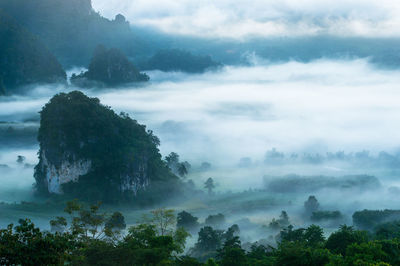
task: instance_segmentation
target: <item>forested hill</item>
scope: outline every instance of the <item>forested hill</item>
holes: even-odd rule
[[[98,44],[102,44],[108,47],[113,47],[121,49],[125,54],[141,53],[137,49],[138,42],[134,40],[134,36],[131,31],[129,24],[122,15],[117,15],[114,20],[109,20],[94,11],[90,0],[2,0],[0,3],[0,8],[5,13],[11,16],[21,25],[38,36],[48,47],[59,60],[65,68],[78,65],[88,65],[91,56],[95,48]]]
[[[138,123],[125,114],[118,115],[108,107],[102,105],[98,98],[90,98],[78,91],[74,91],[67,94],[63,93],[55,95],[44,107],[41,112],[41,119],[38,138],[40,144],[39,163],[35,169],[36,188],[38,193],[42,195],[53,194],[62,194],[87,201],[114,203],[123,201],[136,202],[145,202],[149,201],[158,202],[179,194],[181,182],[176,176],[169,171],[162,159],[158,149],[159,140],[151,131],[147,131],[145,126]]]
[[[29,84],[36,83],[43,83],[62,82],[66,80],[66,75],[62,67],[57,60],[39,39],[18,25],[12,18],[0,11],[0,94],[9,94],[14,93],[16,88]]]

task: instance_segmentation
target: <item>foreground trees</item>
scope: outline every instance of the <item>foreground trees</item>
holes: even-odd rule
[[[33,224],[30,220],[26,219],[27,220],[20,220],[19,225],[15,226],[11,224],[6,229],[0,230],[0,265],[62,265],[66,262],[71,260],[72,252],[80,248],[81,244],[74,235],[67,233],[62,234],[58,233],[53,234],[48,232],[43,232]]]
[[[198,221],[182,211],[177,221],[173,210],[159,209],[151,212],[144,223],[135,225],[124,231],[126,226],[123,215],[117,211],[111,214],[101,212],[99,204],[86,207],[75,200],[67,204],[65,211],[70,217],[58,217],[51,222],[52,232],[42,231],[29,220],[20,220],[18,226],[10,225],[5,229],[0,230],[0,265],[175,265],[179,266],[216,265],[224,266],[259,265],[379,265],[400,265],[400,241],[396,236],[397,227],[385,225],[385,235],[379,230],[374,234],[361,231],[345,225],[325,239],[323,229],[313,224],[307,228],[295,228],[289,226],[280,232],[280,239],[276,247],[266,246],[255,243],[245,250],[242,246],[239,235],[239,228],[236,224],[225,230],[219,230],[207,225],[199,230],[197,242],[189,252],[190,256],[184,256],[186,240],[189,234],[181,227],[177,227],[185,216],[193,225]]]

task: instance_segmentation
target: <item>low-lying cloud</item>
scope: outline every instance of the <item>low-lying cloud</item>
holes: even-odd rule
[[[104,103],[122,111],[126,111],[141,122],[146,124],[161,137],[163,151],[173,150],[183,154],[187,158],[193,159],[201,157],[222,161],[236,160],[244,156],[262,157],[266,151],[274,147],[284,151],[313,151],[318,152],[343,150],[349,152],[367,149],[377,153],[381,150],[396,151],[400,142],[397,126],[400,122],[398,117],[399,109],[397,98],[400,76],[398,71],[385,71],[374,68],[365,60],[343,61],[333,61],[321,60],[308,63],[291,62],[273,65],[260,65],[252,67],[226,67],[222,71],[197,75],[176,74],[172,81],[164,81],[164,73],[152,72],[153,83],[145,88],[97,94]]]
[[[102,103],[110,106],[118,112],[126,112],[153,131],[161,140],[161,152],[165,155],[173,151],[179,153],[183,161],[187,160],[196,167],[206,160],[216,167],[206,174],[217,178],[222,187],[242,188],[245,176],[246,187],[256,187],[262,184],[262,177],[266,174],[280,175],[295,173],[303,175],[324,174],[342,175],[351,174],[370,174],[361,169],[356,172],[327,165],[323,165],[313,168],[303,166],[267,167],[263,164],[266,152],[274,148],[287,154],[320,153],[343,151],[347,153],[369,150],[375,157],[381,150],[394,154],[398,152],[400,144],[400,123],[398,99],[399,98],[400,70],[381,70],[372,66],[367,60],[319,60],[308,63],[292,62],[277,64],[267,64],[263,62],[253,66],[241,67],[225,67],[219,71],[196,75],[177,73],[150,72],[151,82],[145,86],[110,90],[86,90],[87,95],[99,97]],[[41,108],[58,90],[49,90],[38,86],[37,91],[41,93],[24,96],[7,97],[0,100],[0,121],[13,121],[18,123],[28,120],[33,116],[37,117]],[[239,161],[246,156],[252,167],[238,169]],[[70,87],[66,90],[72,90],[77,88]],[[201,175],[198,180],[202,182]]]

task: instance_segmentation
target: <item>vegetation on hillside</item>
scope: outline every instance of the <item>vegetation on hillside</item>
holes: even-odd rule
[[[99,45],[96,49],[87,71],[78,75],[73,74],[70,81],[75,85],[83,87],[91,87],[114,86],[136,82],[144,82],[149,80],[149,78],[146,74],[140,73],[121,51],[117,49],[107,49],[103,46]]]
[[[38,138],[40,145],[39,157],[40,161],[35,170],[36,188],[40,194],[47,194],[46,170],[44,163],[44,155],[46,160],[57,168],[65,161],[91,160],[91,169],[87,174],[80,177],[78,182],[71,182],[63,185],[64,194],[86,200],[95,201],[100,200],[108,202],[117,202],[123,199],[137,198],[146,201],[146,195],[150,196],[149,200],[158,201],[166,197],[179,194],[180,185],[178,177],[172,174],[162,159],[158,149],[159,139],[143,125],[132,119],[125,113],[118,115],[109,107],[102,105],[98,98],[90,98],[77,90],[67,94],[63,93],[54,96],[42,109]],[[131,190],[124,190],[124,181],[127,176],[131,178],[139,189],[135,191]],[[148,187],[144,185],[148,183]]]
[[[175,49],[171,49],[169,50],[161,50],[158,52],[146,62],[141,65],[141,69],[146,70],[176,71],[179,71],[193,73],[201,73],[209,69],[216,68],[222,65],[212,60],[211,56],[204,56],[194,55],[189,52],[183,50]]]
[[[29,32],[18,25],[16,21],[0,11],[0,94],[12,94],[18,87],[34,83],[41,83],[66,82],[66,75],[63,69],[56,59],[47,49],[39,39]]]
[[[91,0],[70,0],[66,1],[62,0],[2,0],[0,3],[0,9],[14,18],[21,25],[33,33],[39,36],[65,67],[69,67],[83,65],[87,65],[94,50],[98,44],[103,44],[110,47],[116,47],[123,50],[125,53],[132,54],[137,50],[137,41],[132,33],[128,23],[122,15],[117,15],[114,20],[108,20],[93,10]]]

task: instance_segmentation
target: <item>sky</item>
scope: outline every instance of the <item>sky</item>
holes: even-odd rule
[[[168,33],[213,38],[225,38],[242,39],[250,37],[311,36],[326,34],[337,36],[386,37],[400,37],[400,1],[392,0],[267,0],[128,0],[92,0],[94,8],[104,16],[112,18],[119,13],[123,14],[132,24],[140,26],[149,26]]]

